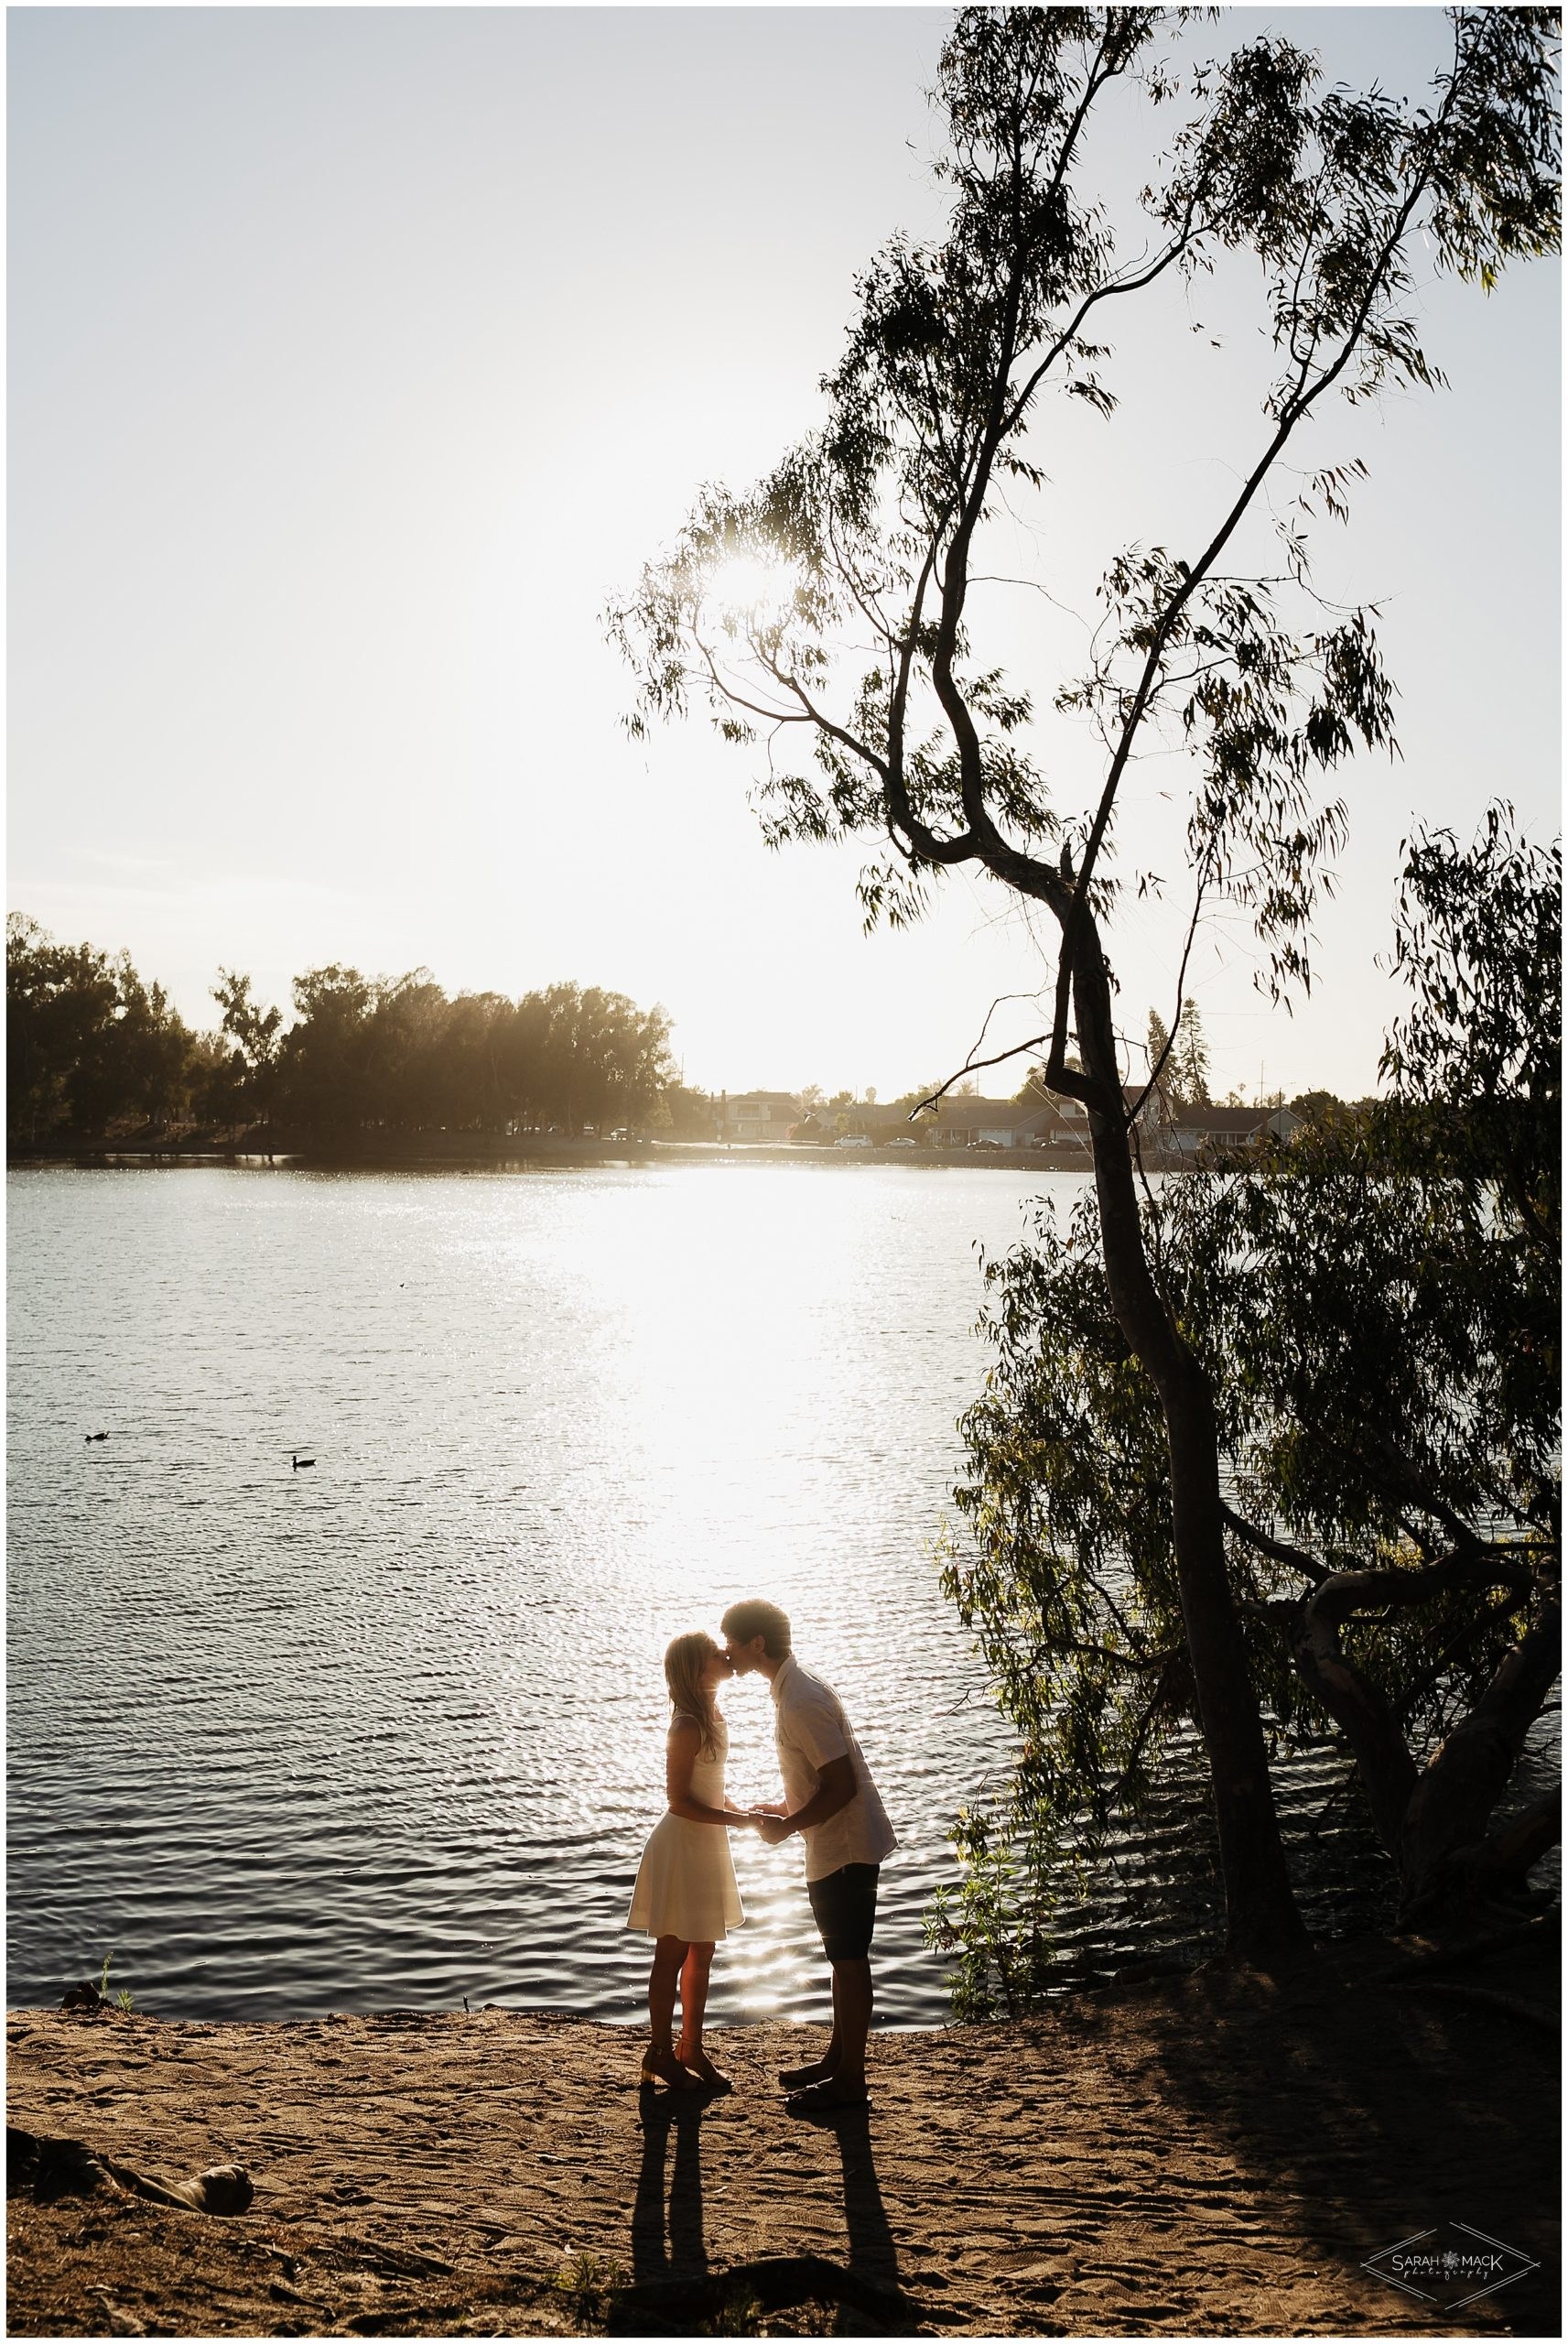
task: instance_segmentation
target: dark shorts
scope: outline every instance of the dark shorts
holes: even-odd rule
[[[806,1885],[809,1899],[830,1964],[867,1959],[874,1929],[880,1868],[876,1864],[852,1863]]]

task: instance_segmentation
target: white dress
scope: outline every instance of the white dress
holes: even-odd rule
[[[637,1876],[626,1927],[657,1937],[673,1936],[687,1943],[717,1943],[745,1919],[734,1875],[728,1827],[695,1821],[666,1812],[647,1841]],[[695,1801],[716,1807],[723,1807],[727,1731],[722,1719],[716,1720],[716,1753],[711,1757],[697,1750],[689,1791]]]

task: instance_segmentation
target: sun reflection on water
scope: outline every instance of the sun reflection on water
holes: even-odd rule
[[[639,1850],[663,1806],[664,1646],[745,1593],[767,1593],[793,1614],[799,1651],[843,1696],[903,1844],[882,1886],[883,2017],[934,2020],[946,2008],[940,1971],[919,1935],[952,1812],[1004,1758],[1002,1733],[983,1699],[953,1706],[978,1677],[929,1557],[957,1452],[953,1421],[979,1380],[974,1237],[1002,1244],[1018,1231],[1029,1180],[1008,1172],[719,1162],[506,1179],[215,1172],[21,1175],[12,1184],[12,1991],[27,2001],[53,1991],[61,1944],[113,1944],[146,2008],[258,2016],[400,2002],[502,2002],[633,2018],[641,2005],[647,1948],[622,1926]],[[740,1836],[735,1853],[749,1919],[715,1964],[714,2015],[820,2008],[824,1972],[801,1882],[801,1852]],[[727,1687],[735,1798],[773,1792],[772,1710],[761,1679]],[[276,1470],[306,1435],[321,1460],[311,1478]],[[79,1415],[116,1427],[102,1451],[71,1440]]]

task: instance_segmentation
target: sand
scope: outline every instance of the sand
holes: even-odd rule
[[[1523,1956],[1402,1986],[1373,1981],[1387,1959],[1334,1957],[1285,1984],[1228,1972],[1076,1998],[1034,2022],[879,2035],[870,2112],[806,2124],[784,2113],[773,2070],[817,2046],[816,2031],[762,2024],[714,2032],[709,2046],[735,2078],[730,2097],[679,2105],[637,2089],[639,2038],[626,2029],[513,2012],[355,2015],[286,2024],[186,2023],[135,2014],[18,2012],[8,2021],[10,2119],[35,2134],[74,2137],[131,2166],[173,2177],[238,2161],[254,2181],[254,2203],[240,2217],[188,2212],[115,2192],[9,2200],[10,2334],[944,2333],[1004,2335],[1558,2334],[1558,2045],[1532,2011],[1555,2000],[1553,1942]],[[1442,2318],[1360,2268],[1369,2255],[1446,2219],[1471,2224],[1540,2263],[1538,2272],[1460,2313]]]

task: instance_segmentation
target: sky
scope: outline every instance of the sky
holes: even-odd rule
[[[991,1047],[1035,1033],[1050,942],[999,889],[958,873],[915,929],[862,935],[852,852],[764,848],[746,797],[753,767],[697,722],[629,742],[631,678],[605,641],[600,612],[676,531],[699,483],[748,483],[816,423],[863,265],[894,229],[934,227],[932,86],[945,9],[579,8],[9,10],[9,902],[65,939],[122,949],[201,1027],[221,964],[287,1006],[296,973],[334,960],[388,977],[425,965],[450,993],[595,982],[669,1009],[685,1080],[706,1088],[901,1091],[960,1067],[995,1000]],[[1514,270],[1492,296],[1429,277],[1422,286],[1424,344],[1451,384],[1316,425],[1310,460],[1367,459],[1349,529],[1318,536],[1325,590],[1380,603],[1404,755],[1349,771],[1350,841],[1317,926],[1317,984],[1289,1015],[1255,990],[1256,949],[1236,920],[1205,921],[1189,973],[1221,1090],[1368,1091],[1396,996],[1382,973],[1402,839],[1422,820],[1469,832],[1497,794],[1543,840],[1558,827],[1560,290],[1554,261]],[[1117,320],[1109,424],[1072,402],[1043,418],[1034,452],[1051,477],[1038,513],[1000,525],[997,568],[1048,586],[976,606],[1011,675],[1044,705],[1083,650],[1096,579],[1124,542],[1190,542],[1256,446],[1268,364],[1254,280],[1228,268]],[[1173,882],[1163,906],[1124,906],[1110,940],[1123,1030],[1141,1039],[1151,1005],[1170,1020],[1184,923],[1178,887],[1183,761],[1152,758],[1132,775],[1123,831],[1129,863]],[[1192,38],[1207,54],[1271,25],[1321,50],[1329,77],[1419,89],[1444,50],[1441,12],[1419,8],[1232,10]],[[1165,125],[1128,105],[1096,153],[1107,189],[1135,190]],[[1082,803],[1096,779],[1082,734],[1042,741],[1063,805]]]

